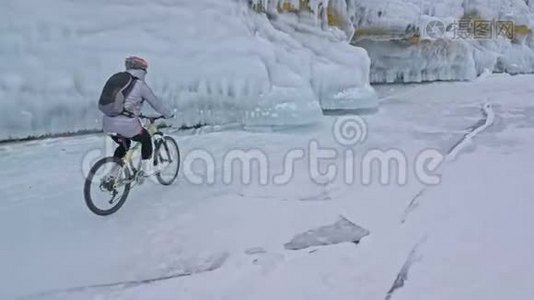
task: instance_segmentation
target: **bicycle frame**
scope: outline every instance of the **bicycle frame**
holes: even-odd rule
[[[133,157],[134,155],[141,146],[141,143],[135,143],[135,145],[129,149],[123,159],[125,165],[129,170],[131,174],[135,174],[137,170],[139,170],[141,166],[141,160],[139,160],[136,166],[134,166]],[[159,131],[158,127],[155,123],[155,120],[150,120],[150,118],[147,122],[147,126],[144,126],[150,135],[153,142],[155,145],[159,139],[163,138],[163,133]]]

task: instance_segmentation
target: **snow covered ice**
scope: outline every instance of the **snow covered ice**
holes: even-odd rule
[[[111,154],[110,139],[101,134],[0,143],[0,299],[83,299],[301,300],[530,299],[534,291],[533,200],[534,75],[493,74],[497,72],[520,73],[532,71],[530,32],[524,40],[461,41],[436,38],[421,48],[406,48],[392,40],[367,39],[358,48],[348,43],[361,28],[403,28],[422,17],[452,22],[473,7],[485,18],[508,18],[530,27],[533,3],[521,1],[341,1],[257,1],[175,0],[51,1],[5,0],[0,5],[0,102],[0,139],[101,128],[95,100],[107,76],[121,68],[125,55],[140,55],[150,60],[149,79],[154,91],[177,110],[176,126],[209,123],[204,128],[170,132],[181,148],[182,168],[176,183],[167,187],[148,181],[132,190],[123,208],[109,217],[94,216],[83,202],[84,171],[100,157]],[[226,153],[235,150],[258,150],[267,158],[268,180],[264,185],[255,173],[262,165],[251,164],[252,181],[247,184],[236,174],[235,180],[224,182]],[[381,167],[371,168],[371,182],[363,182],[363,157],[374,151],[398,150],[407,161],[405,185],[395,183],[402,165],[391,167],[390,183],[380,183]],[[354,144],[340,143],[336,125],[341,118],[323,111],[343,111],[348,119],[357,109],[377,109],[377,113],[358,116],[365,124],[365,138]],[[314,143],[337,154],[315,166],[322,172],[337,171],[330,181],[319,183],[312,169],[310,144]],[[201,150],[214,159],[213,182],[196,184],[191,178],[210,168],[186,162]],[[428,149],[443,156],[437,167],[415,163]],[[370,82],[446,80],[468,81],[370,86]],[[288,169],[292,161],[290,179],[282,185],[271,179]],[[430,185],[418,172],[422,169],[439,181]],[[303,159],[288,160],[288,153],[303,153]],[[301,13],[289,13],[302,5],[312,8]],[[347,169],[354,167],[352,182],[347,184]]]
[[[427,241],[418,247],[417,255],[423,257],[409,267],[407,282],[393,293],[392,299],[527,299],[532,292],[531,279],[534,275],[534,241],[528,233],[532,225],[532,158],[534,122],[530,100],[534,93],[523,87],[533,80],[532,76],[490,76],[474,82],[434,84],[415,87],[393,87],[380,93],[389,95],[383,99],[380,113],[366,117],[370,130],[368,138],[358,151],[396,146],[411,156],[428,147],[447,151],[483,117],[481,105],[490,102],[495,113],[494,123],[471,137],[471,146],[462,148],[455,160],[445,162],[440,169],[442,184],[428,187],[413,180],[406,185],[347,185],[340,179],[331,183],[327,189],[320,188],[309,178],[306,163],[297,162],[294,179],[289,185],[264,187],[255,184],[245,187],[238,183],[227,185],[220,183],[209,186],[190,184],[182,173],[177,184],[168,188],[150,184],[136,189],[121,211],[109,218],[101,219],[90,214],[80,198],[83,177],[80,170],[80,155],[102,142],[103,137],[68,138],[0,146],[1,157],[0,248],[1,280],[0,299],[11,299],[30,294],[30,299],[174,299],[178,297],[185,299],[384,299],[414,246],[427,236]],[[281,167],[283,155],[290,149],[304,146],[311,139],[319,139],[324,146],[344,148],[331,140],[332,118],[328,117],[313,129],[266,133],[232,131],[190,136],[177,136],[184,155],[198,148],[222,154],[224,149],[261,147],[272,158],[271,167],[276,170]],[[357,245],[350,242],[327,246],[313,246],[302,251],[285,250],[284,245],[296,235],[331,223],[341,215],[372,232]],[[90,287],[123,282],[138,282],[189,271],[198,270],[184,276],[142,284]],[[329,201],[302,201],[298,195],[301,190],[319,194],[326,191]],[[405,209],[422,188],[427,190],[417,199],[418,205],[405,216]]]

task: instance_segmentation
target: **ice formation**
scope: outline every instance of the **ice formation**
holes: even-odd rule
[[[521,0],[442,0],[438,1],[416,0],[384,0],[380,1],[370,0],[350,1],[349,12],[356,27],[355,44],[368,50],[372,60],[371,73],[371,82],[415,82],[441,80],[470,80],[483,73],[486,69],[496,72],[506,72],[514,74],[534,72],[534,57],[532,33],[534,2]],[[494,22],[512,22],[514,34],[511,38],[497,34],[497,25],[492,25],[491,38],[470,37],[460,38],[457,30],[459,23],[467,20],[478,20]],[[432,33],[432,22],[444,24],[438,35]]]
[[[121,70],[124,57],[134,54],[146,57],[151,63],[147,80],[157,94],[177,109],[177,124],[194,125],[200,123],[217,124],[236,123],[245,126],[299,125],[312,123],[322,115],[321,109],[357,108],[376,105],[375,94],[369,83],[369,58],[365,50],[348,44],[348,33],[337,27],[323,24],[326,15],[309,14],[304,16],[278,9],[277,4],[287,8],[287,4],[269,2],[265,12],[255,12],[251,1],[185,0],[169,0],[147,1],[134,0],[94,1],[51,0],[40,4],[32,0],[4,0],[0,12],[0,28],[2,35],[0,46],[0,62],[3,68],[0,77],[0,96],[3,106],[0,118],[0,140],[7,138],[100,128],[100,115],[96,108],[96,102],[103,84],[109,75]],[[326,5],[328,1],[309,1],[316,6]]]

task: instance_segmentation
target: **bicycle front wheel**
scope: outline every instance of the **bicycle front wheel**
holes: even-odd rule
[[[131,186],[130,173],[128,169],[124,167],[125,165],[123,160],[113,157],[107,157],[98,161],[90,170],[85,182],[84,191],[85,203],[90,210],[97,215],[102,216],[111,215],[120,209],[127,199]]]
[[[171,137],[165,136],[157,146],[155,152],[156,165],[160,170],[156,175],[157,181],[163,185],[170,185],[174,182],[177,177],[179,171],[180,165],[180,154],[178,145],[176,141]]]

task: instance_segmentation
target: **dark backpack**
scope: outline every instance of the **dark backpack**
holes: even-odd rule
[[[127,72],[120,72],[111,76],[107,81],[102,91],[99,101],[99,109],[106,115],[112,117],[120,115],[132,115],[124,110],[124,102],[132,90],[136,82],[137,78]]]

